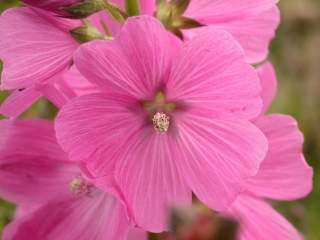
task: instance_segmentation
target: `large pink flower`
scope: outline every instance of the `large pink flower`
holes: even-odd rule
[[[246,178],[255,174],[266,152],[267,144],[264,135],[248,120],[256,117],[261,110],[260,89],[259,83],[255,70],[246,63],[242,49],[229,34],[223,31],[210,31],[183,44],[175,41],[159,22],[153,18],[145,16],[130,18],[114,41],[95,41],[82,46],[75,56],[75,63],[79,70],[90,81],[100,86],[102,93],[83,96],[70,101],[61,111],[57,119],[56,128],[58,139],[72,160],[84,161],[94,176],[102,177],[114,174],[120,189],[138,225],[152,231],[163,231],[166,220],[166,209],[173,204],[190,204],[192,191],[204,202],[214,209],[222,210],[234,200]]]
[[[103,240],[108,239],[125,240],[131,224],[121,203],[113,196],[104,192],[93,185],[91,181],[84,175],[77,164],[69,161],[66,155],[57,144],[52,123],[40,120],[16,121],[2,120],[0,124],[0,196],[19,205],[19,209],[16,219],[5,228],[3,240],[25,240],[29,239],[38,240],[76,239],[83,240],[92,239]]]
[[[238,196],[237,200],[229,208],[228,212],[239,220],[241,228],[240,240],[267,240],[271,239],[280,240],[299,240],[303,238],[294,227],[289,223],[266,202],[262,198],[266,198],[280,200],[291,200],[304,197],[312,190],[312,170],[308,165],[305,160],[302,153],[303,137],[297,126],[296,121],[291,117],[279,114],[272,114],[259,116],[254,122],[263,132],[267,138],[269,143],[269,149],[266,157],[263,161],[256,176],[250,178],[247,182],[247,191]],[[268,108],[276,91],[276,78],[271,64],[267,63],[258,70],[263,88],[264,110]]]
[[[247,59],[250,63],[256,63],[265,59],[268,53],[268,46],[275,34],[276,29],[279,24],[279,11],[276,4],[280,0],[192,0],[183,0],[171,2],[180,2],[180,5],[187,6],[181,11],[172,11],[171,16],[168,12],[170,8],[164,10],[165,19],[164,22],[170,25],[174,21],[184,21],[188,18],[194,20],[203,25],[225,30],[231,33],[242,46],[245,51]],[[141,10],[142,14],[154,15],[161,7],[156,8],[156,0],[140,0]],[[189,38],[200,33],[207,30],[198,27],[183,31],[184,37]],[[123,6],[124,0],[114,0],[112,1]],[[166,0],[160,0],[159,3],[170,2]],[[189,4],[185,5],[188,1]],[[174,15],[178,12],[177,16]],[[173,15],[172,19],[169,18]]]

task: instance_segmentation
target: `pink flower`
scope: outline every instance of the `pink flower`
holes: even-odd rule
[[[80,72],[90,81],[98,85],[103,93],[83,96],[73,99],[63,107],[57,119],[56,126],[58,140],[69,155],[70,159],[85,162],[89,171],[96,177],[114,176],[122,195],[138,225],[148,230],[157,232],[164,230],[167,216],[167,208],[174,204],[190,204],[192,191],[205,203],[214,209],[221,210],[228,206],[242,189],[241,185],[250,176],[255,175],[268,147],[264,135],[248,120],[257,116],[261,110],[260,89],[259,83],[255,70],[246,63],[242,49],[229,34],[223,31],[209,31],[205,34],[194,38],[186,43],[176,42],[160,23],[153,18],[145,16],[131,18],[126,22],[117,38],[113,41],[96,41],[83,45],[76,54],[75,63]]]
[[[121,240],[126,239],[127,234],[132,225],[127,216],[124,208],[118,200],[110,194],[106,193],[94,186],[90,179],[84,175],[77,164],[69,161],[66,155],[57,144],[52,123],[47,121],[39,120],[15,121],[1,120],[0,125],[0,196],[19,205],[19,210],[14,221],[5,228],[3,240],[26,240],[31,238],[35,240],[51,240],[62,239],[66,240],[109,239]]]
[[[15,8],[6,11],[0,18],[0,57],[4,64],[4,68],[1,81],[1,88],[13,92],[0,107],[0,113],[7,116],[13,117],[17,117],[42,96],[46,96],[51,101],[59,108],[69,99],[71,92],[78,91],[77,85],[81,84],[83,90],[87,91],[94,87],[90,84],[73,68],[69,70],[72,64],[73,52],[81,45],[70,35],[70,30],[79,25],[79,21],[72,21],[56,17],[49,12],[27,8]],[[109,19],[105,13],[98,13],[89,18],[93,25],[102,31],[101,20],[108,23],[112,32],[118,31],[120,27]]]
[[[312,178],[313,172],[306,162],[302,153],[303,137],[297,126],[296,122],[293,118],[286,115],[278,114],[272,114],[268,115],[262,115],[253,122],[262,130],[269,142],[269,150],[266,157],[262,163],[256,176],[250,178],[247,182],[247,191],[241,194],[228,210],[228,213],[234,216],[240,221],[241,231],[240,240],[249,240],[253,239],[266,240],[272,239],[277,240],[298,240],[302,238],[295,228],[269,205],[263,198],[279,200],[293,200],[304,197],[312,191]],[[276,77],[272,65],[268,63],[263,66],[258,70],[263,88],[264,109],[268,108],[276,92]]]
[[[170,7],[166,8],[166,3],[170,2],[166,0],[160,0],[157,7],[155,0],[140,0],[141,10],[141,14],[147,14],[153,16],[155,12],[158,12],[167,28],[175,31],[175,26],[181,27],[189,30],[183,30],[183,34],[185,38],[189,38],[201,33],[202,31],[206,31],[206,28],[199,28],[199,25],[208,26],[227,31],[231,33],[234,37],[242,46],[245,50],[247,60],[251,63],[255,63],[260,62],[265,59],[268,53],[268,47],[270,42],[274,36],[276,28],[279,24],[279,11],[276,5],[277,0],[193,0],[171,1]],[[170,9],[175,9],[174,2],[179,2],[180,6],[179,11]],[[123,0],[114,0],[113,2],[123,5]],[[190,20],[197,22],[198,24],[190,24]],[[186,25],[182,24],[186,21]]]

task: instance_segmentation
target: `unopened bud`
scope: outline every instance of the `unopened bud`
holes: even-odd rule
[[[98,31],[98,29],[93,26],[89,24],[84,24],[86,25],[75,28],[70,31],[71,35],[80,43],[83,43],[98,39],[104,39],[104,37],[102,33]]]
[[[65,11],[70,14],[73,18],[85,18],[95,13],[104,9],[106,4],[104,0],[85,0],[70,6],[64,8],[64,12]]]

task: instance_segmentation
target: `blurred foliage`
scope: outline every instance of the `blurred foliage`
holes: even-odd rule
[[[278,95],[272,107],[271,112],[277,112],[291,114],[298,120],[301,128],[305,135],[305,152],[308,162],[313,166],[315,171],[314,182],[314,191],[306,198],[300,201],[284,203],[275,203],[275,206],[289,218],[306,236],[306,240],[320,240],[320,230],[319,226],[320,216],[320,134],[319,126],[320,114],[320,16],[320,0],[281,0],[280,5],[282,18],[282,22],[275,39],[271,47],[271,60],[274,64],[278,75],[279,83],[279,88]],[[51,111],[44,110],[48,107],[53,108],[46,101],[41,100],[32,107],[24,116],[29,117],[35,116],[37,112],[41,112],[41,117],[52,118]],[[14,209],[12,205],[0,200],[0,230],[10,219]],[[0,0],[0,11],[17,4],[17,1],[11,0]],[[5,93],[0,93],[0,102],[4,99]],[[154,235],[152,239],[156,239]]]

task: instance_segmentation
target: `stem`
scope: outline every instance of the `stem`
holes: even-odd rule
[[[136,16],[140,14],[139,1],[137,0],[125,0],[126,11],[129,16]]]

